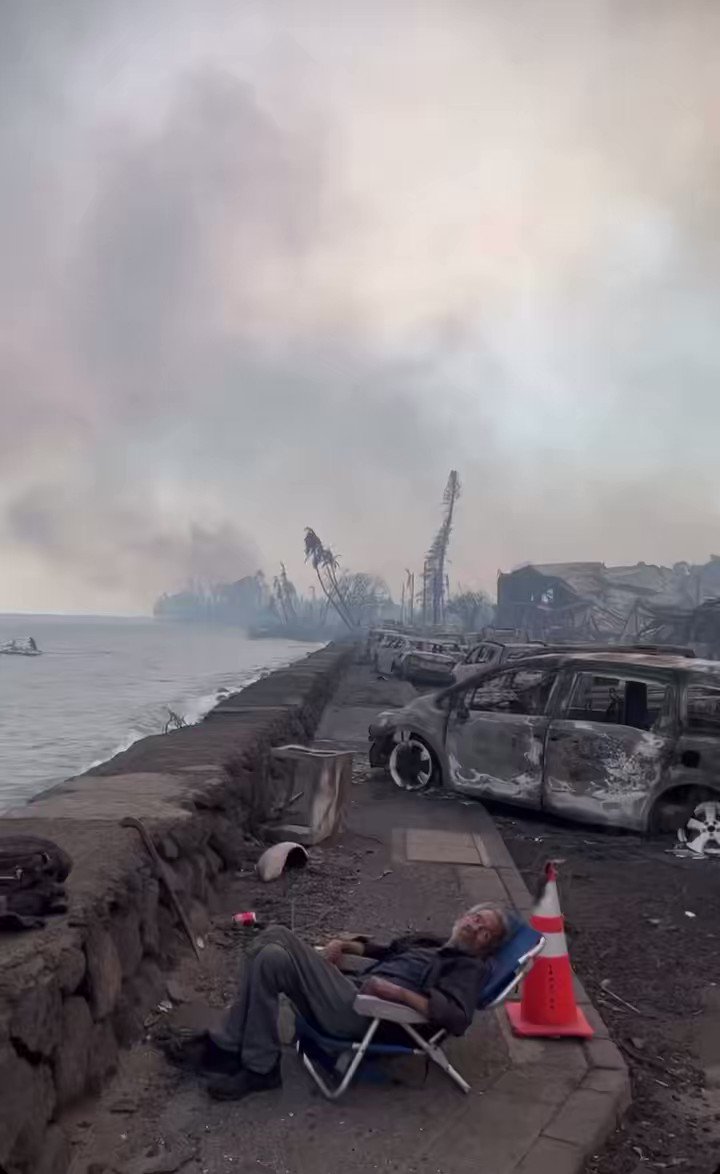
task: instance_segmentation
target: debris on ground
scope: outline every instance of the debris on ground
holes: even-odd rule
[[[306,866],[308,859],[308,853],[305,847],[295,841],[284,841],[273,845],[265,850],[257,861],[256,868],[257,873],[261,880],[268,882],[278,879],[286,869],[298,869]]]
[[[524,818],[494,810],[492,814],[510,852],[529,888],[533,888],[538,868],[547,855],[562,854],[567,861],[560,882],[573,966],[606,1022],[631,1070],[633,1102],[621,1125],[602,1150],[590,1160],[585,1174],[636,1174],[636,1170],[677,1170],[685,1174],[717,1174],[720,1149],[720,1090],[710,1088],[697,1040],[711,1033],[704,1029],[707,993],[716,981],[720,940],[720,887],[710,883],[708,869],[695,867],[700,856],[675,854],[663,840],[650,840],[630,834],[602,833],[589,840],[583,830],[529,816]],[[545,840],[541,847],[534,842],[539,835]]]

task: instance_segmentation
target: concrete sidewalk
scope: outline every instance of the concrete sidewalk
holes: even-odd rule
[[[510,1035],[504,1010],[478,1015],[469,1033],[447,1046],[454,1063],[473,1087],[466,1097],[438,1070],[415,1056],[391,1063],[386,1083],[357,1082],[337,1104],[323,1100],[289,1047],[283,1063],[283,1088],[237,1104],[212,1103],[198,1080],[175,1072],[149,1041],[122,1055],[120,1072],[88,1119],[77,1111],[72,1174],[149,1173],[156,1152],[167,1169],[189,1174],[363,1174],[369,1170],[407,1174],[575,1174],[617,1121],[628,1099],[625,1065],[592,1007],[584,1008],[598,1030],[598,1038],[586,1046],[574,1041],[518,1041]],[[310,866],[286,882],[263,885],[248,867],[239,872],[214,917],[201,963],[186,955],[172,987],[184,989],[176,1014],[192,1016],[196,1003],[225,1006],[234,992],[242,940],[231,928],[231,912],[256,908],[264,919],[292,924],[309,941],[325,940],[343,928],[387,938],[409,929],[445,932],[459,911],[480,899],[507,902],[527,913],[530,899],[490,818],[479,804],[401,793],[388,780],[373,777],[366,764],[367,723],[380,708],[402,703],[408,686],[378,680],[358,665],[349,671],[318,732],[321,739],[355,747],[357,755],[348,827],[336,843],[313,848]]]
[[[590,1043],[568,1040],[520,1040],[510,1033],[504,1008],[478,1017],[467,1036],[449,1043],[449,1055],[473,1086],[469,1097],[460,1099],[434,1072],[432,1088],[409,1099],[396,1095],[397,1120],[393,1134],[404,1136],[405,1161],[396,1169],[453,1174],[570,1174],[580,1170],[618,1121],[630,1101],[626,1064],[577,979],[576,994],[597,1033]],[[440,926],[441,909],[447,923],[462,906],[490,899],[513,907],[528,915],[532,900],[489,814],[479,803],[462,801],[439,794],[417,795],[399,792],[387,779],[369,777],[355,792],[348,827],[357,834],[382,838],[386,849],[388,875],[363,887],[363,915],[382,931]],[[370,720],[394,692],[400,705],[408,685],[373,681],[373,674],[357,666],[350,670],[318,730],[318,740],[360,748]],[[380,700],[374,708],[366,703],[375,687]]]

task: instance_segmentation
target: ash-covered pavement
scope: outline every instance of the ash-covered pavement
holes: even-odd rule
[[[247,843],[246,861],[214,912],[202,961],[186,958],[167,988],[176,1008],[170,1014],[159,1010],[148,1024],[148,1038],[123,1056],[120,1072],[93,1110],[75,1112],[73,1174],[172,1174],[270,1171],[274,1174],[356,1174],[370,1170],[423,1174],[575,1174],[615,1123],[626,1100],[626,1074],[618,1054],[603,1036],[588,1046],[575,1041],[522,1041],[511,1038],[503,1010],[479,1015],[466,1036],[449,1044],[451,1059],[473,1086],[466,1098],[438,1070],[427,1071],[419,1058],[403,1059],[388,1068],[388,1083],[357,1083],[338,1104],[326,1103],[311,1083],[289,1045],[283,1063],[284,1087],[237,1104],[212,1103],[199,1080],[170,1068],[156,1045],[171,1023],[197,1024],[207,1004],[216,1011],[231,999],[247,932],[233,930],[230,917],[237,910],[254,909],[261,920],[282,922],[313,943],[349,929],[389,937],[410,928],[444,931],[462,908],[482,899],[529,901],[499,836],[481,805],[399,793],[387,780],[371,777],[364,754],[368,715],[404,700],[409,686],[377,680],[368,668],[356,665],[348,673],[318,732],[319,739],[351,744],[358,750],[347,830],[334,842],[313,848],[309,868],[267,886],[257,880],[252,869],[259,847]],[[473,835],[481,836],[488,867],[472,851]],[[291,1015],[283,1016],[286,1040],[291,1041]]]

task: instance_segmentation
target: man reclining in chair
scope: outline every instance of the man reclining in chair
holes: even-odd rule
[[[226,1075],[210,1084],[209,1093],[217,1099],[232,1100],[281,1085],[281,1048],[278,1030],[279,995],[284,994],[300,1014],[326,1035],[361,1040],[367,1029],[367,1020],[352,1008],[358,992],[408,1006],[426,1017],[433,1032],[442,1029],[456,1036],[462,1035],[471,1023],[487,973],[489,956],[500,947],[509,932],[506,916],[493,905],[476,905],[458,918],[447,940],[412,934],[383,947],[361,939],[331,941],[321,953],[307,945],[285,927],[272,927],[261,934],[248,953],[237,996],[219,1031],[211,1031],[199,1048],[176,1047],[168,1056],[176,1062]],[[365,973],[351,978],[338,969],[343,954],[361,955],[375,960]]]

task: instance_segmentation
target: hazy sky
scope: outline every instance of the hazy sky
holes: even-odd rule
[[[285,560],[292,576],[303,582],[302,527],[311,524],[351,567],[383,573],[397,594],[404,567],[419,568],[439,519],[439,500],[450,467],[458,468],[464,486],[451,553],[452,580],[493,589],[496,571],[528,560],[697,561],[720,549],[720,70],[720,4],[713,0],[226,0],[4,0],[0,22],[0,610],[147,611],[155,595],[195,577],[230,578]]]

